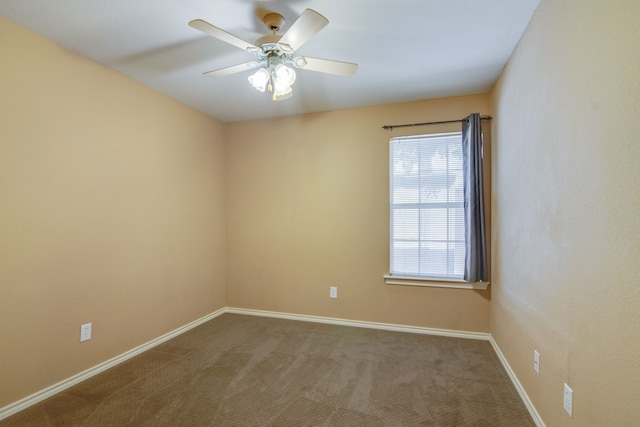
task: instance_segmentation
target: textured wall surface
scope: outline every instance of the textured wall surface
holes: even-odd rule
[[[634,1],[543,1],[491,96],[479,95],[224,125],[0,18],[0,300],[0,379],[1,407],[227,305],[239,307],[479,332],[490,331],[548,426],[633,425],[640,417],[639,405],[640,254],[639,217],[640,56],[635,48],[640,36],[640,3]],[[381,125],[461,118],[474,111],[494,115],[492,134],[492,288],[484,292],[385,285],[382,276],[388,272],[388,141],[391,136],[455,130],[451,127],[383,131]],[[566,381],[574,390],[574,418],[563,413],[562,384]],[[79,324],[93,321],[94,339],[79,344]],[[533,349],[541,353],[541,371],[537,376],[532,369]],[[338,300],[328,299],[328,286],[338,286]]]
[[[386,285],[382,277],[389,272],[389,138],[393,136],[460,130],[460,124],[430,127],[400,128],[391,132],[382,129],[382,125],[462,118],[473,112],[489,113],[489,96],[480,95],[339,111],[278,119],[227,124],[228,205],[228,306],[468,331],[488,332],[490,292]],[[338,299],[329,299],[329,286],[338,286]]]
[[[495,119],[493,125],[493,264],[491,332],[548,426],[636,426],[640,417],[640,373],[639,354],[640,306],[640,190],[640,142],[640,56],[638,52],[640,3],[636,1],[543,1],[493,92]],[[563,385],[566,381],[574,390],[573,419],[563,411]],[[536,375],[532,367],[534,348],[541,353],[540,375]]]
[[[224,152],[222,124],[154,91],[63,48],[0,17],[0,247],[0,408],[225,306]],[[79,343],[80,324],[93,323],[93,339]]]

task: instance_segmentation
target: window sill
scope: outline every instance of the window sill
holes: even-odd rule
[[[466,282],[461,280],[445,279],[438,279],[403,276],[399,276],[385,275],[384,278],[387,285],[419,286],[426,287],[448,288],[459,289],[486,290],[490,282]]]

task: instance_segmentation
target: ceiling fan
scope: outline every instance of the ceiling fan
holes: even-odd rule
[[[282,36],[276,33],[285,25],[284,17],[277,13],[268,13],[262,19],[268,29],[272,30],[272,35],[265,35],[252,44],[201,19],[196,19],[189,22],[190,26],[220,40],[253,54],[257,58],[253,61],[203,73],[205,76],[218,77],[258,68],[258,70],[248,78],[253,87],[262,92],[268,90],[272,95],[273,102],[288,98],[293,94],[291,86],[295,81],[296,77],[295,68],[345,76],[351,76],[356,72],[357,64],[304,56],[297,56],[295,52],[313,36],[329,23],[328,19],[312,9],[306,9]]]

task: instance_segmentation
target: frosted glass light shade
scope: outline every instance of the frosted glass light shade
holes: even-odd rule
[[[268,65],[260,68],[255,73],[248,77],[250,84],[259,91],[263,92],[268,89],[272,94],[273,101],[276,101],[288,98],[292,95],[292,90],[291,85],[296,81],[296,72],[291,68],[281,64],[274,65],[270,63]]]
[[[296,78],[296,74],[294,70],[282,64],[278,64],[274,70],[276,76],[279,81],[281,81],[288,86],[290,86],[294,83]]]
[[[255,73],[248,77],[250,84],[256,89],[261,92],[265,91],[270,78],[270,72],[265,68],[260,68]]]
[[[295,82],[296,74],[294,70],[282,64],[278,64],[274,69],[273,75],[274,95],[279,96],[286,95],[292,91],[291,86]]]

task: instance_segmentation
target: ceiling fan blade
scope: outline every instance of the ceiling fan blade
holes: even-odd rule
[[[282,37],[278,43],[289,45],[293,50],[296,50],[304,44],[314,35],[327,25],[329,22],[327,18],[312,9],[306,9],[296,20]]]
[[[199,30],[211,36],[244,50],[251,49],[257,49],[257,47],[250,43],[213,25],[201,19],[196,19],[189,22],[189,26]]]
[[[220,77],[229,75],[248,70],[254,69],[260,67],[262,64],[256,61],[249,62],[211,71],[205,72],[202,74],[211,77]]]
[[[298,68],[308,70],[326,73],[344,76],[351,76],[356,72],[358,65],[353,63],[309,57],[304,57],[306,64]]]

